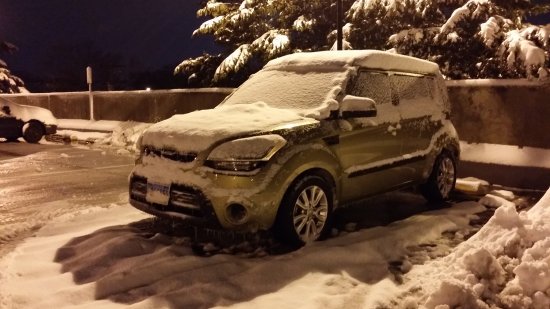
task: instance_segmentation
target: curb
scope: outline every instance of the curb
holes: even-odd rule
[[[80,139],[77,139],[66,134],[50,134],[52,135],[47,135],[45,136],[45,140],[50,142],[66,144],[73,144],[88,145],[93,144],[95,143],[97,139],[95,138],[88,138],[84,140]]]

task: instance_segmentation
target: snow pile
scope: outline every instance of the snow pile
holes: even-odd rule
[[[518,213],[514,204],[497,196],[488,197],[495,206],[500,205],[494,215],[484,227],[474,236],[457,247],[452,254],[440,260],[429,263],[412,270],[407,276],[413,279],[407,284],[409,293],[416,291],[422,296],[409,298],[407,302],[411,303],[414,298],[426,308],[516,308],[530,308],[537,309],[548,308],[550,304],[550,224],[550,189],[541,200],[529,211]]]
[[[131,152],[137,152],[137,142],[141,134],[148,128],[153,124],[143,123],[128,121],[130,122],[121,122],[118,126],[114,127],[112,134],[103,137],[95,142],[96,144],[103,145],[109,145],[121,148]]]
[[[480,193],[487,189],[489,187],[489,183],[487,181],[475,178],[476,177],[467,177],[465,178],[460,178],[456,180],[455,189],[461,191],[471,193]]]

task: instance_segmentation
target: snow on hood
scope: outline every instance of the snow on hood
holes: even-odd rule
[[[156,124],[147,129],[142,136],[142,145],[148,145],[158,148],[169,148],[187,152],[201,152],[220,140],[267,130],[279,125],[291,122],[303,121],[310,122],[315,120],[298,115],[295,111],[273,108],[262,102],[249,104],[221,105],[214,109],[196,111],[189,114],[177,115]]]
[[[23,121],[27,122],[33,119],[38,120],[48,125],[57,125],[57,120],[49,110],[41,107],[24,105],[4,101],[0,103],[0,106],[7,106],[10,110],[10,114]]]

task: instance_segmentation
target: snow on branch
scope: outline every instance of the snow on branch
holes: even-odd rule
[[[450,17],[441,27],[441,33],[448,33],[452,32],[458,23],[465,20],[470,19],[481,18],[483,13],[488,13],[492,8],[492,3],[488,0],[470,0],[461,7],[457,9],[452,13]]]
[[[315,23],[315,20],[306,18],[304,15],[300,15],[294,22],[293,25],[293,29],[299,31],[303,31],[312,29]]]
[[[215,0],[210,0],[203,9],[198,10],[197,13],[198,16],[211,16],[216,17],[228,13],[233,6],[231,3],[219,2]]]
[[[290,41],[289,37],[285,34],[280,33],[275,30],[270,30],[251,43],[251,48],[259,51],[265,54],[267,54],[268,58],[273,58],[273,57],[286,51],[290,46]]]
[[[193,32],[193,35],[202,34],[206,34],[215,32],[215,29],[221,25],[224,21],[224,16],[218,16],[214,18],[206,21],[200,25],[200,27]]]
[[[520,68],[524,69],[528,77],[533,77],[535,70],[540,77],[541,74],[545,75],[543,71],[546,61],[546,55],[544,50],[536,45],[535,43],[527,38],[529,34],[533,31],[532,27],[521,30],[513,30],[508,32],[500,50],[501,55],[506,58],[509,69]],[[520,63],[516,63],[519,59]]]
[[[226,76],[231,72],[235,72],[240,70],[248,61],[252,55],[250,51],[250,44],[244,44],[240,46],[226,58],[222,62],[215,71],[214,80],[215,81],[222,79]]]
[[[484,43],[490,48],[496,42],[498,38],[504,38],[506,32],[513,26],[513,22],[509,19],[504,18],[500,16],[492,16],[485,22],[480,24],[480,29],[479,34],[483,39]]]

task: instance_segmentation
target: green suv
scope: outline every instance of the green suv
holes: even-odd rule
[[[134,207],[156,216],[185,219],[194,224],[206,224],[230,230],[249,231],[274,229],[275,235],[292,244],[302,245],[326,236],[335,208],[383,192],[420,184],[421,191],[428,200],[441,201],[447,199],[455,184],[459,145],[457,133],[449,119],[449,103],[445,86],[437,65],[420,59],[380,51],[364,50],[360,51],[334,51],[292,54],[271,61],[260,71],[252,76],[215,108],[175,116],[152,126],[142,134],[139,144],[140,153],[130,177],[130,202]]]

